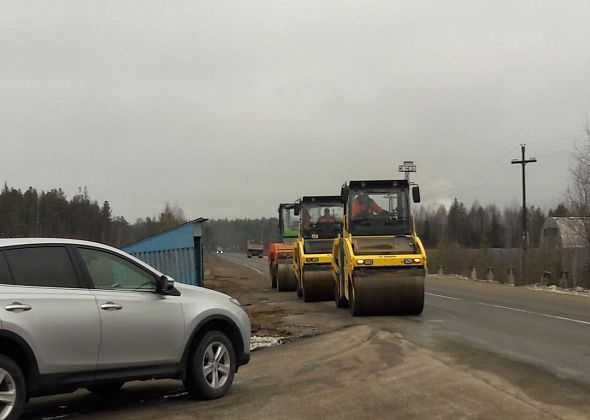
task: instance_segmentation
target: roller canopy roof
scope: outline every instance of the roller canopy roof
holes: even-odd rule
[[[328,203],[339,202],[341,198],[340,196],[303,196],[301,200],[302,203],[315,203],[313,202],[322,203]]]
[[[279,206],[279,210],[284,209],[292,209],[296,207],[296,204],[294,203],[281,203]]]
[[[404,179],[400,180],[367,180],[363,181],[361,180],[349,181],[348,187],[352,189],[362,189],[366,188],[370,189],[389,188],[400,188],[409,187],[408,181]]]

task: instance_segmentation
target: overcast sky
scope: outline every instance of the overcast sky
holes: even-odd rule
[[[477,199],[483,204],[520,204],[520,169],[508,162],[520,156],[519,143],[527,143],[527,153],[540,161],[528,167],[528,203],[545,207],[554,206],[564,195],[570,153],[590,114],[590,3],[586,1],[315,1],[90,1],[3,1],[0,5],[0,180],[13,187],[47,189],[61,186],[71,198],[79,186],[87,186],[93,199],[110,201],[115,213],[131,220],[156,214],[167,201],[184,209],[188,217],[254,217],[275,215],[277,204],[303,195],[338,194],[344,180],[397,178],[397,164],[412,159],[419,167],[414,179],[420,183],[427,206],[457,198],[468,204]]]

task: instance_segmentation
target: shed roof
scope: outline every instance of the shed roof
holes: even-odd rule
[[[197,218],[170,229],[128,245],[122,248],[124,250],[129,253],[138,252],[143,252],[157,250],[176,249],[194,247],[193,237],[201,235],[200,225],[209,220],[206,218]]]
[[[547,229],[556,228],[558,229],[558,233],[562,248],[583,248],[587,247],[585,236],[586,227],[590,227],[590,218],[578,217],[548,217],[544,223],[543,230]]]

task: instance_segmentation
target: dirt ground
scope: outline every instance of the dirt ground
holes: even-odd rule
[[[301,301],[294,298],[295,292],[278,293],[270,287],[270,277],[265,276],[231,263],[213,254],[208,254],[206,258],[206,266],[205,281],[206,287],[225,293],[238,299],[250,317],[253,330],[253,335],[258,336],[281,338],[283,343],[299,338],[322,334],[343,327],[341,322],[330,322],[330,319],[322,315],[324,306],[329,305],[334,306],[333,302],[323,302],[316,305],[301,305]],[[314,312],[318,314],[317,318],[313,317],[306,317],[304,322],[299,321],[300,316]],[[352,318],[349,325],[356,325]]]

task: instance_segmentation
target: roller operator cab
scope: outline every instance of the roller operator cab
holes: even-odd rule
[[[300,231],[295,247],[293,259],[293,268],[297,281],[297,293],[305,302],[323,300],[333,300],[334,292],[331,270],[332,250],[334,240],[342,230],[344,211],[344,205],[339,196],[306,196],[301,199],[296,210],[300,218]]]
[[[279,220],[278,228],[279,230],[279,241],[275,243],[271,243],[268,248],[269,273],[271,280],[271,286],[279,291],[291,291],[296,290],[296,279],[293,270],[293,251],[299,232],[299,218],[295,214],[295,203],[281,203],[278,208]]]
[[[342,232],[334,242],[332,266],[336,307],[350,307],[352,315],[416,315],[422,313],[424,300],[424,282],[427,264],[427,257],[422,243],[416,233],[410,203],[410,186],[407,180],[372,180],[368,181],[351,181],[342,187],[341,198],[345,211]],[[415,185],[411,190],[413,202],[420,202],[419,188]]]

